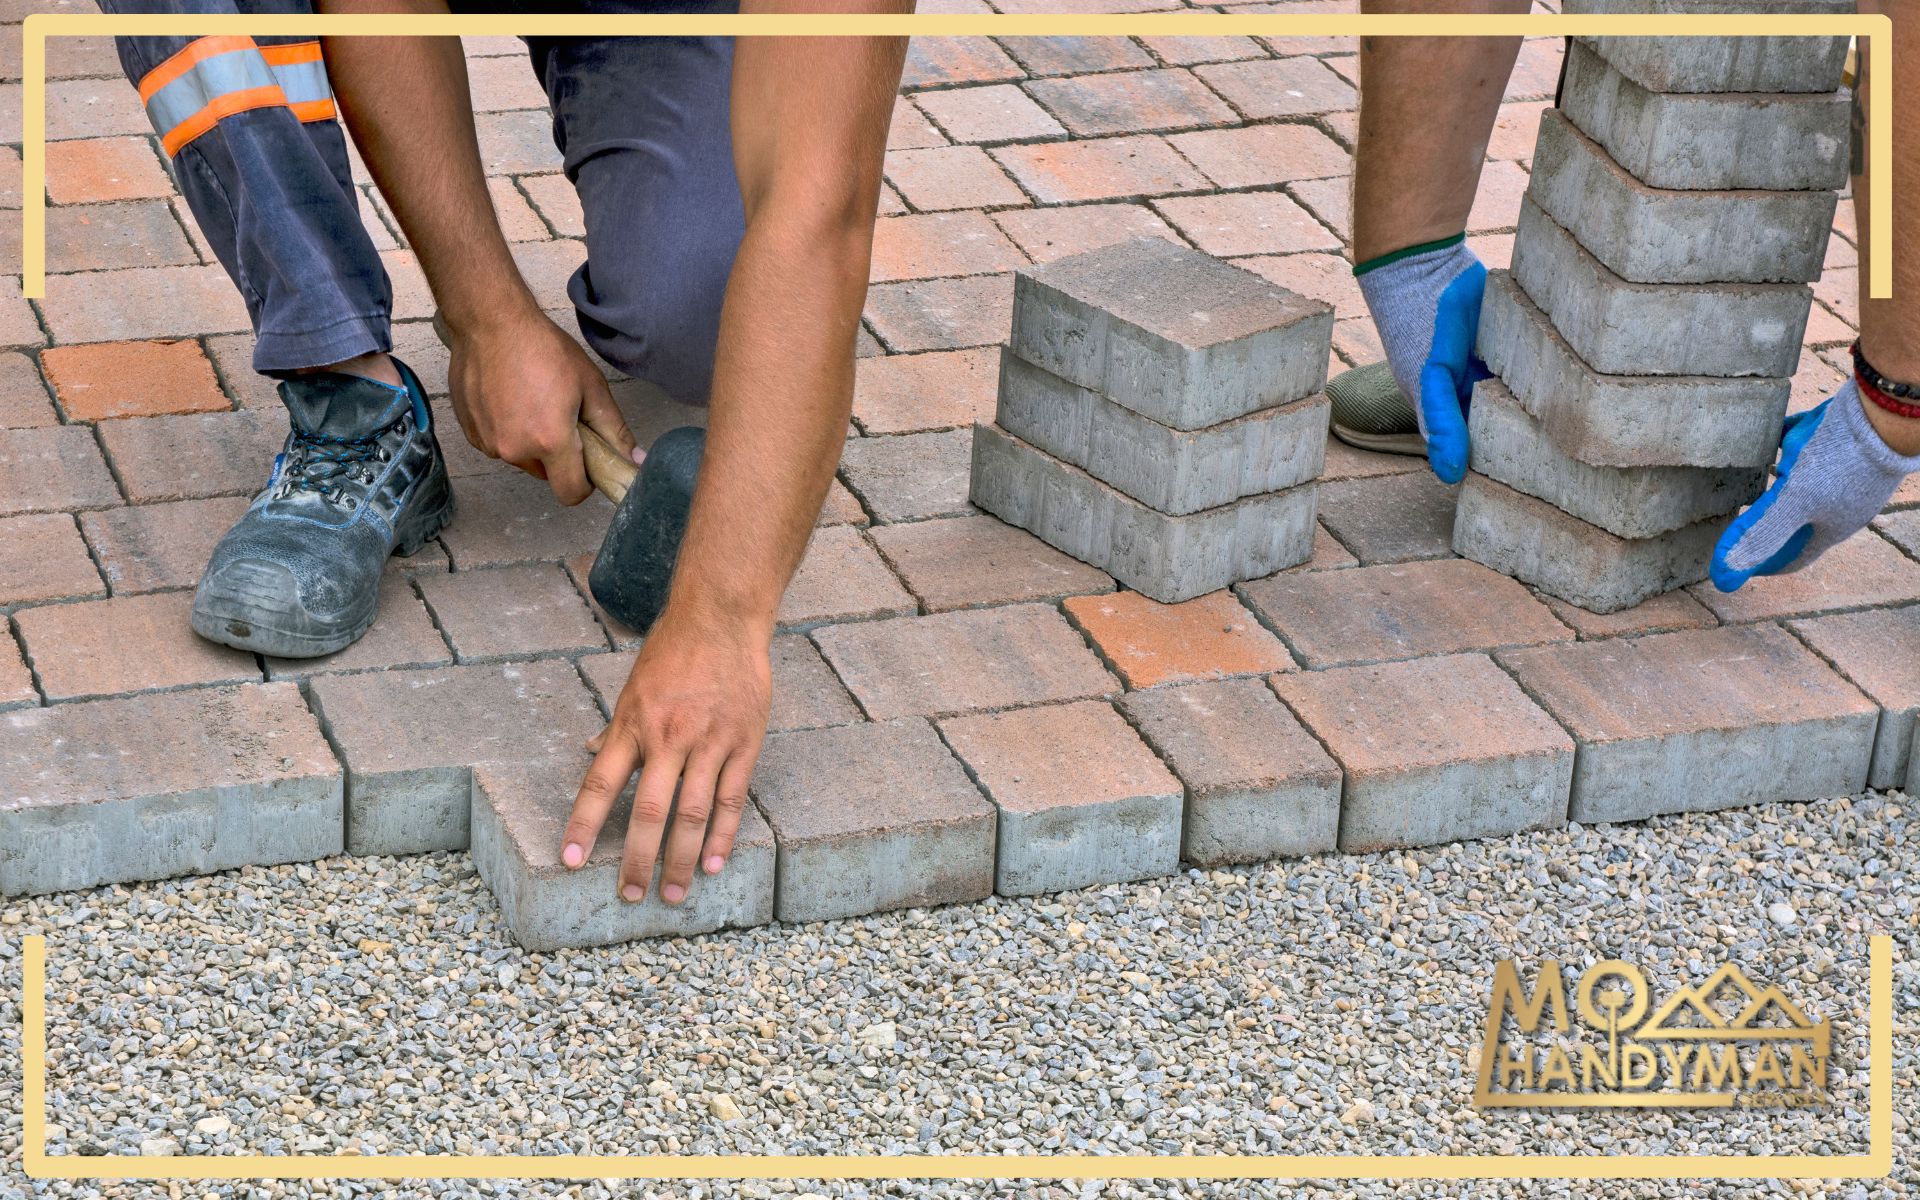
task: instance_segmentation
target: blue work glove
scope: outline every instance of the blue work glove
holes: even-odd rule
[[[1434,474],[1449,485],[1464,479],[1469,461],[1469,436],[1466,416],[1474,385],[1491,374],[1474,352],[1487,270],[1464,244],[1464,236],[1396,252],[1356,266],[1354,271],[1375,323],[1397,384],[1412,402]]]
[[[1901,456],[1888,447],[1866,418],[1855,382],[1850,379],[1827,402],[1787,420],[1774,481],[1763,496],[1735,519],[1717,543],[1710,567],[1711,580],[1724,592],[1733,592],[1754,576],[1802,570],[1824,552],[1861,529],[1880,513],[1906,475],[1920,470],[1920,456]]]

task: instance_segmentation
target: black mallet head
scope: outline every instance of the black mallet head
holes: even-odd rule
[[[608,614],[639,633],[647,632],[665,606],[680,545],[684,536],[705,440],[705,430],[694,425],[671,430],[657,439],[636,472],[608,448],[616,465],[625,465],[631,476],[622,496],[613,494],[618,482],[603,478],[592,447],[599,438],[583,428],[583,440],[589,441],[588,470],[596,486],[616,502],[615,514],[588,576],[591,595]]]

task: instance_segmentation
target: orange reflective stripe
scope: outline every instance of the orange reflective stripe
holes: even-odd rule
[[[302,63],[323,61],[321,46],[318,41],[264,46],[258,49],[270,66],[282,66]]]
[[[308,123],[333,119],[336,115],[335,102],[330,98],[294,103],[289,106],[292,113],[301,122]]]
[[[163,135],[163,149],[170,157],[183,146],[211,128],[221,119],[242,111],[288,104],[283,90],[277,84],[223,94],[190,117],[176,125]]]
[[[250,36],[221,35],[200,38],[192,42],[149,72],[141,79],[138,90],[143,103],[151,100],[154,94],[195,67],[199,63],[210,57],[239,50],[258,49]]]

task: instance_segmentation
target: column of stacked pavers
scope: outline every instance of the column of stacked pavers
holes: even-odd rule
[[[1849,105],[1838,84],[1845,42],[1830,38],[1675,38],[1585,38],[1570,45],[1559,106],[1544,113],[1509,272],[1490,276],[1481,320],[1480,353],[1497,376],[1476,387],[1470,414],[1471,472],[1459,499],[1453,542],[1458,552],[1595,612],[1612,612],[1704,578],[1714,543],[1730,515],[1762,493],[1785,411],[1839,188],[1846,183]],[[1569,0],[1568,12],[1734,11],[1719,0]],[[1836,0],[1792,7],[1843,10]]]
[[[1152,238],[1110,246],[1017,274],[1011,339],[1002,354],[996,423],[975,426],[972,484],[974,503],[1158,601],[1178,602],[1306,561],[1311,554],[1316,514],[1315,482],[1324,463],[1329,406],[1322,395],[1332,327],[1332,309],[1195,250]]]

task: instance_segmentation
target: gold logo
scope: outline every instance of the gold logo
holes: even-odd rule
[[[1728,963],[1698,985],[1679,987],[1657,1005],[1645,972],[1624,960],[1606,959],[1585,970],[1569,995],[1558,962],[1544,961],[1529,995],[1512,959],[1496,964],[1474,1099],[1475,1107],[1802,1107],[1824,1105],[1831,1031],[1828,1019],[1815,1023],[1776,987],[1757,988],[1738,967]]]

